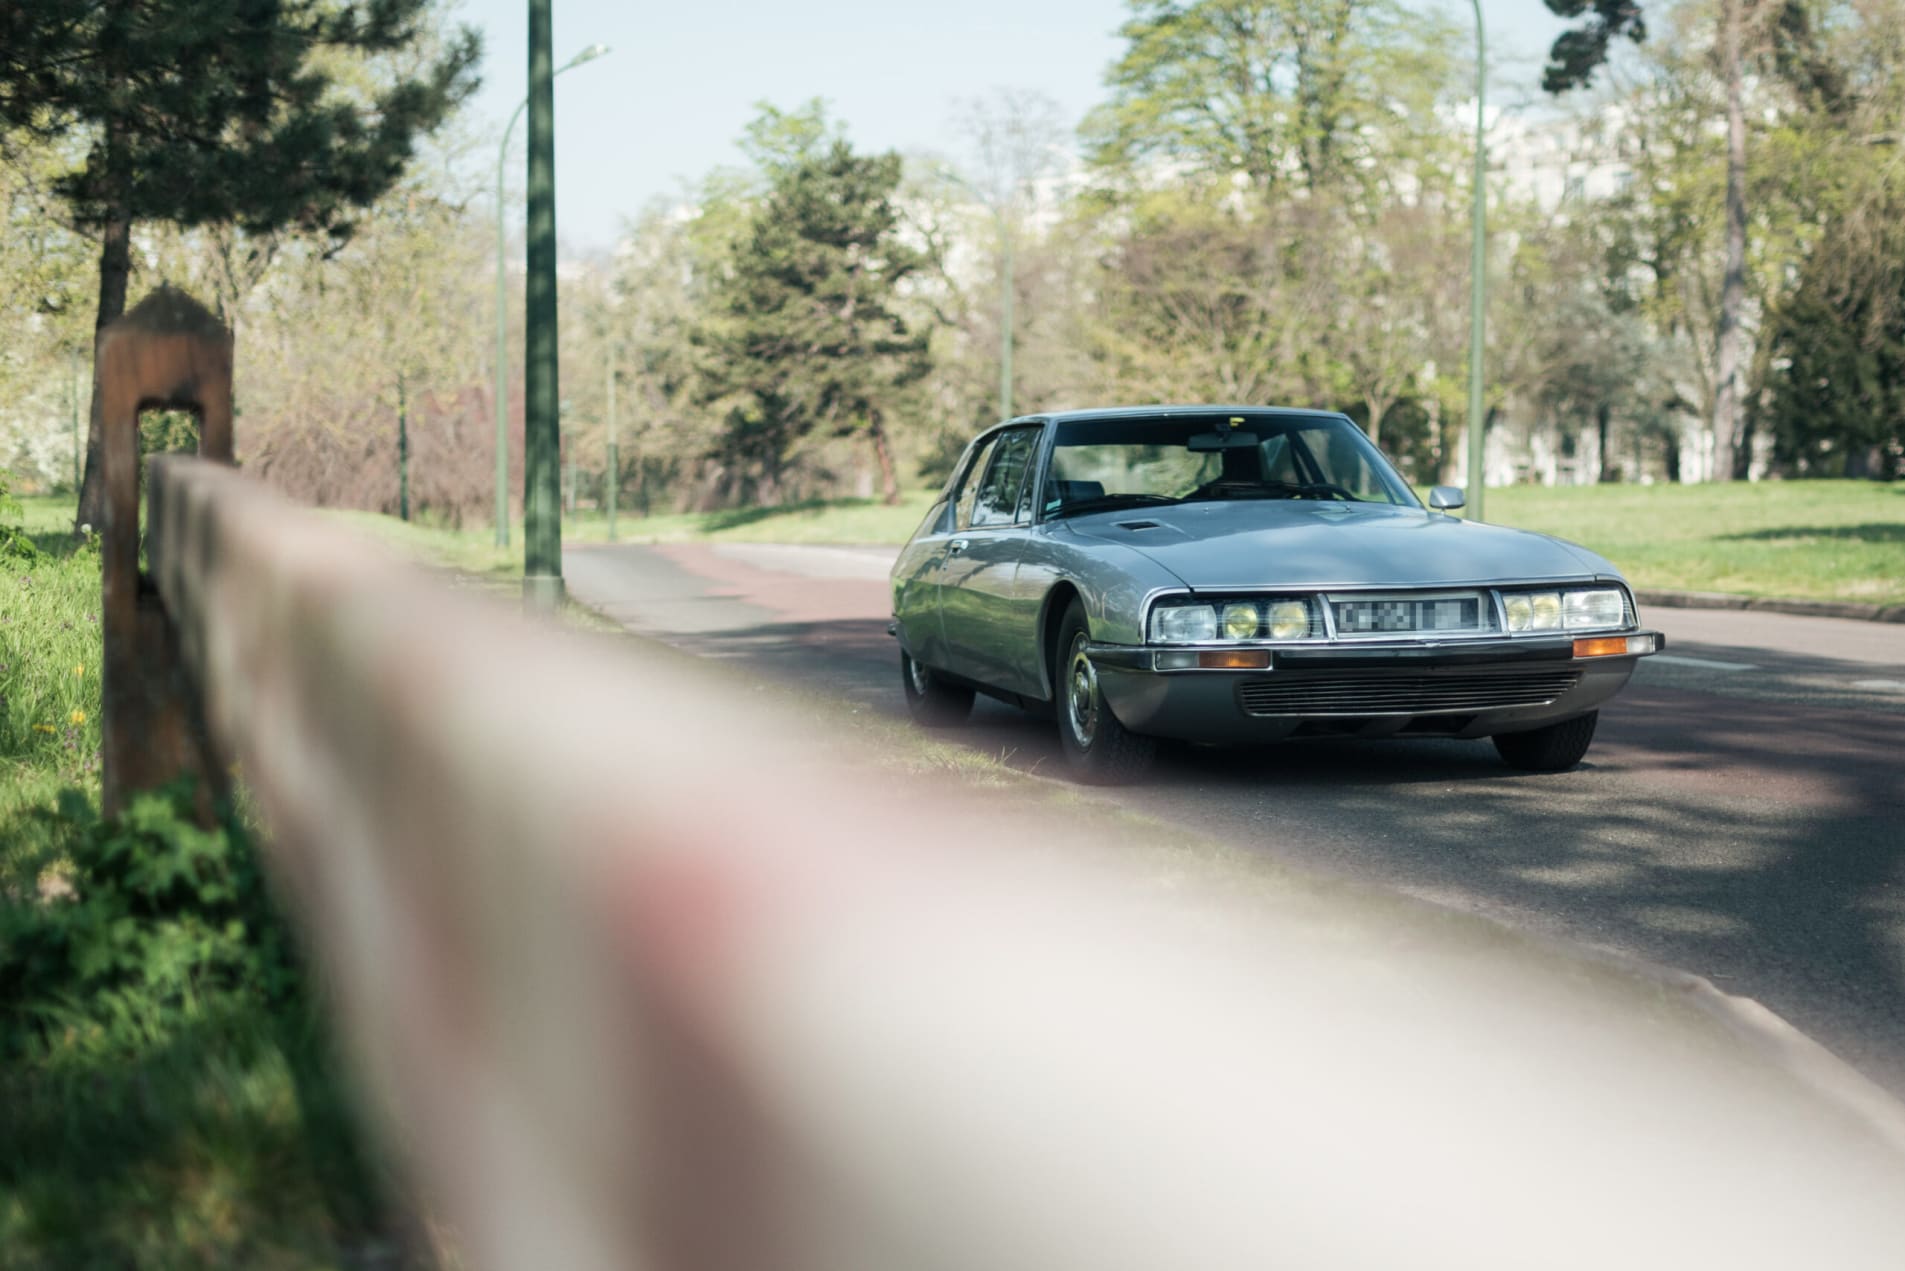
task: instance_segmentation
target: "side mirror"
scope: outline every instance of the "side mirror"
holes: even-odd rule
[[[1461,487],[1446,485],[1437,485],[1432,488],[1429,495],[1428,504],[1431,509],[1445,511],[1461,508],[1465,506],[1465,495]]]

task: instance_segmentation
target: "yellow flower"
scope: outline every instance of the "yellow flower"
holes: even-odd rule
[[[85,712],[81,709],[76,709],[71,712],[70,722],[75,725],[80,725],[85,723],[87,717]]]
[[[79,664],[74,667],[73,671],[74,677],[83,677],[85,672],[84,664]]]
[[[58,730],[54,727],[46,724],[34,724],[35,731],[50,734],[56,734]]]

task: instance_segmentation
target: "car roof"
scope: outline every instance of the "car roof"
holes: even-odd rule
[[[1341,412],[1320,408],[1280,407],[1218,404],[1193,405],[1186,404],[1121,406],[1067,410],[1026,416],[1012,422],[1048,420],[1058,422],[1079,422],[1100,419],[1118,419],[1229,414],[1258,417],[1337,416]]]

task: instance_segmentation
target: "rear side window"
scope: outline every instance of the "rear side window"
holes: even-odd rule
[[[976,526],[1012,524],[1017,518],[1021,502],[1021,493],[1026,481],[1040,430],[1033,428],[1021,428],[1005,433],[996,447],[979,489],[969,525]]]
[[[964,529],[970,526],[983,475],[987,471],[988,463],[999,442],[1000,437],[994,437],[976,452],[962,479],[961,486],[955,502],[955,528]]]

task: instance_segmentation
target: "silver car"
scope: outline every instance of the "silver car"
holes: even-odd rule
[[[1551,772],[1573,767],[1590,747],[1599,707],[1626,684],[1638,659],[1665,646],[1659,633],[1641,629],[1629,586],[1604,558],[1552,537],[1457,519],[1460,490],[1436,486],[1426,508],[1356,425],[1339,413],[1210,405],[1077,411],[1013,420],[977,437],[892,569],[893,632],[901,646],[902,688],[915,719],[937,727],[964,721],[977,691],[1056,718],[1063,749],[1078,776],[1095,781],[1127,780],[1144,770],[1160,737],[1200,742],[1254,742],[1318,736],[1489,738],[1510,766]]]

